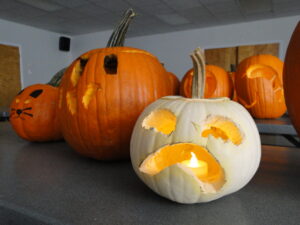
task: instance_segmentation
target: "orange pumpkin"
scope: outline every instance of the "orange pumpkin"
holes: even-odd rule
[[[228,72],[228,74],[230,78],[231,82],[232,94],[231,99],[234,101],[238,102],[237,96],[235,88],[235,73],[237,72]]]
[[[232,86],[231,81],[227,73],[223,68],[213,65],[206,65],[206,84],[205,89],[204,98],[228,97],[230,98],[232,94]],[[193,69],[190,69],[185,75],[182,80],[180,86],[180,95],[191,98],[191,93],[193,74],[194,73]]]
[[[171,84],[172,91],[173,95],[178,95],[179,93],[180,82],[176,75],[171,72],[167,72],[169,76]]]
[[[140,49],[129,47],[122,47],[124,40],[124,36],[131,18],[135,15],[131,9],[126,12],[125,16],[113,34],[106,48],[98,49],[87,52],[76,59],[68,68],[63,78],[60,90],[60,116],[62,124],[62,131],[65,139],[72,148],[82,155],[102,160],[122,159],[129,158],[129,147],[130,139],[134,124],[139,115],[147,105],[160,97],[173,94],[168,74],[157,58],[149,52]]]
[[[25,140],[37,142],[52,141],[62,139],[62,135],[60,130],[60,126],[57,115],[58,93],[58,88],[47,84],[35,84],[30,86],[29,86],[20,92],[13,100],[10,107],[10,122],[13,128],[18,135]]]
[[[300,67],[299,63],[300,53],[300,23],[298,23],[291,37],[287,50],[285,57],[284,65],[283,78],[284,94],[289,115],[294,126],[299,136],[300,136],[300,106],[299,102],[300,84]]]
[[[245,59],[238,65],[235,78],[235,87],[237,94],[238,101],[245,106],[254,118],[276,118],[282,116],[286,111],[285,99],[284,99],[282,79],[283,63],[279,58],[271,55],[255,55],[257,56],[252,56]]]

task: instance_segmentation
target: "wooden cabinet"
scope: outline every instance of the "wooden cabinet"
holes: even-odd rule
[[[251,56],[259,54],[270,54],[278,57],[279,51],[279,43],[270,43],[270,44],[248,45],[240,46],[236,46],[224,48],[205,49],[205,53],[206,61],[207,64],[211,64],[219,66],[223,68],[227,71],[231,71],[244,59],[250,56]]]
[[[15,96],[20,90],[21,89],[20,72],[20,58],[19,49],[18,47],[5,45],[0,44],[0,108],[8,108],[12,100]]]

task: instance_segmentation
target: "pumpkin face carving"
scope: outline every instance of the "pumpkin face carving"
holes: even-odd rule
[[[235,76],[235,85],[238,101],[247,108],[253,117],[258,118],[276,118],[282,116],[286,112],[286,108],[283,89],[283,80],[282,76],[283,72],[283,62],[277,57],[270,55],[258,55],[244,59],[238,66]]]
[[[206,202],[214,200],[238,190],[248,183],[258,168],[260,157],[260,138],[255,124],[251,116],[241,105],[226,98],[206,99],[195,97],[191,99],[174,96],[168,96],[160,99],[148,106],[141,115],[136,123],[131,141],[131,159],[134,170],[143,182],[159,195],[180,203],[191,203]],[[204,88],[200,88],[204,94]]]
[[[62,124],[62,129],[65,140],[79,153],[85,156],[103,160],[108,160],[129,158],[129,143],[134,124],[142,110],[150,103],[160,97],[172,94],[174,90],[168,73],[155,56],[146,51],[130,47],[122,47],[119,43],[109,44],[107,48],[98,49],[87,52],[74,61],[68,68],[64,76],[60,90],[60,99],[59,107]],[[125,20],[119,24],[118,31],[113,33],[124,36],[124,30],[127,30],[128,23],[135,13],[131,10],[125,14]],[[114,36],[109,40],[123,40],[118,36]]]
[[[56,114],[57,109],[58,93],[58,89],[52,86],[43,84],[36,84],[28,87],[22,90],[14,99],[11,104],[10,109],[10,122],[13,128],[19,136],[26,140],[33,141],[52,141],[57,140],[62,138],[60,131],[58,120]]]

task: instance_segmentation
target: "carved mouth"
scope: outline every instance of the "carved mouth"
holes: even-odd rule
[[[193,143],[175,143],[177,144],[167,145],[159,149],[155,152],[149,155],[142,163],[138,169],[143,173],[153,176],[159,173],[163,170],[167,168],[176,164],[184,170],[196,177],[198,181],[200,186],[205,193],[214,193],[221,189],[225,182],[225,175],[224,171],[222,167],[216,159],[212,156],[208,150],[201,146]],[[192,164],[192,154],[195,158],[193,159],[196,160],[196,166]]]

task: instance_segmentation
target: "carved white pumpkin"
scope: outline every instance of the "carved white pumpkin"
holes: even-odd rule
[[[131,159],[134,170],[144,183],[160,195],[177,202],[184,203],[190,203],[205,202],[214,200],[238,190],[248,183],[255,173],[259,165],[261,153],[260,137],[253,119],[243,106],[226,98],[202,99],[203,94],[205,75],[203,69],[205,64],[200,49],[196,49],[192,56],[196,74],[200,73],[201,77],[195,76],[193,83],[193,99],[174,96],[164,97],[156,101],[147,107],[136,122],[131,141]]]

